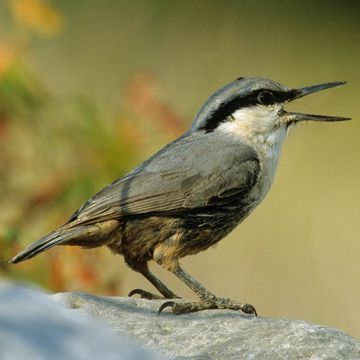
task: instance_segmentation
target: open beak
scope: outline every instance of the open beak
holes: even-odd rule
[[[351,120],[351,118],[334,116],[320,115],[307,114],[290,112],[283,111],[282,115],[282,119],[288,126],[296,122],[305,120],[320,121],[340,121]],[[330,82],[332,83],[327,83],[310,86],[297,89],[289,90],[289,97],[286,102],[290,102],[313,93],[324,90],[330,88],[340,86],[346,84],[346,82]]]

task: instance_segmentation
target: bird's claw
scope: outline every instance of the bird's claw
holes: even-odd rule
[[[250,314],[255,316],[255,317],[259,316],[257,314],[257,312],[254,306],[250,304],[246,304],[242,305],[241,311],[247,314]]]
[[[167,301],[163,303],[159,308],[157,314],[160,315],[160,314],[165,308],[170,307],[171,307],[173,310],[176,303],[173,301]]]
[[[145,290],[140,289],[136,288],[138,289],[133,289],[128,295],[128,297],[132,297],[134,295],[140,295],[141,299],[154,300],[164,299],[160,296],[152,293]]]

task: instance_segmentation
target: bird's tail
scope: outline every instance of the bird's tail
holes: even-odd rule
[[[46,250],[56,245],[64,244],[66,242],[72,239],[78,235],[80,229],[75,227],[69,229],[63,230],[61,229],[54,231],[43,237],[29,246],[24,250],[12,258],[7,262],[11,263],[17,263],[29,259]]]
[[[67,224],[63,227],[56,230],[43,237],[29,246],[24,250],[8,261],[10,263],[17,263],[29,259],[46,250],[56,245],[76,245],[90,248],[108,244],[112,240],[119,225],[118,220],[107,220],[93,224],[85,224],[81,225]]]

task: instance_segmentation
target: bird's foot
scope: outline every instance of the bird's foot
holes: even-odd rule
[[[257,313],[255,307],[249,304],[244,304],[236,300],[225,298],[214,297],[203,299],[199,301],[167,301],[160,306],[158,313],[159,315],[166,307],[171,307],[173,314],[181,314],[195,312],[204,310],[215,309],[225,309],[232,310],[241,311],[247,314],[257,316]]]

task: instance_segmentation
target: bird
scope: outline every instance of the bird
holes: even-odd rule
[[[302,121],[333,122],[351,119],[344,117],[308,114],[285,111],[284,106],[288,103],[313,93],[346,84],[346,82],[332,82],[298,88],[289,88],[269,79],[257,77],[240,77],[222,87],[209,97],[197,114],[190,128],[182,135],[165,146],[133,170],[104,188],[79,207],[62,226],[46,235],[9,260],[9,263],[17,263],[30,258],[57,245],[73,245],[88,248],[106,246],[114,253],[123,255],[127,266],[144,276],[159,292],[162,296],[140,289],[134,289],[128,296],[137,294],[146,299],[164,299],[159,312],[169,307],[175,315],[209,309],[229,309],[241,311],[248,314],[258,315],[253,305],[236,300],[216,296],[183,269],[179,262],[181,258],[199,253],[220,241],[245,219],[260,204],[271,187],[284,141],[290,130]],[[174,274],[199,297],[195,301],[181,299],[151,272],[147,264],[152,261]]]

